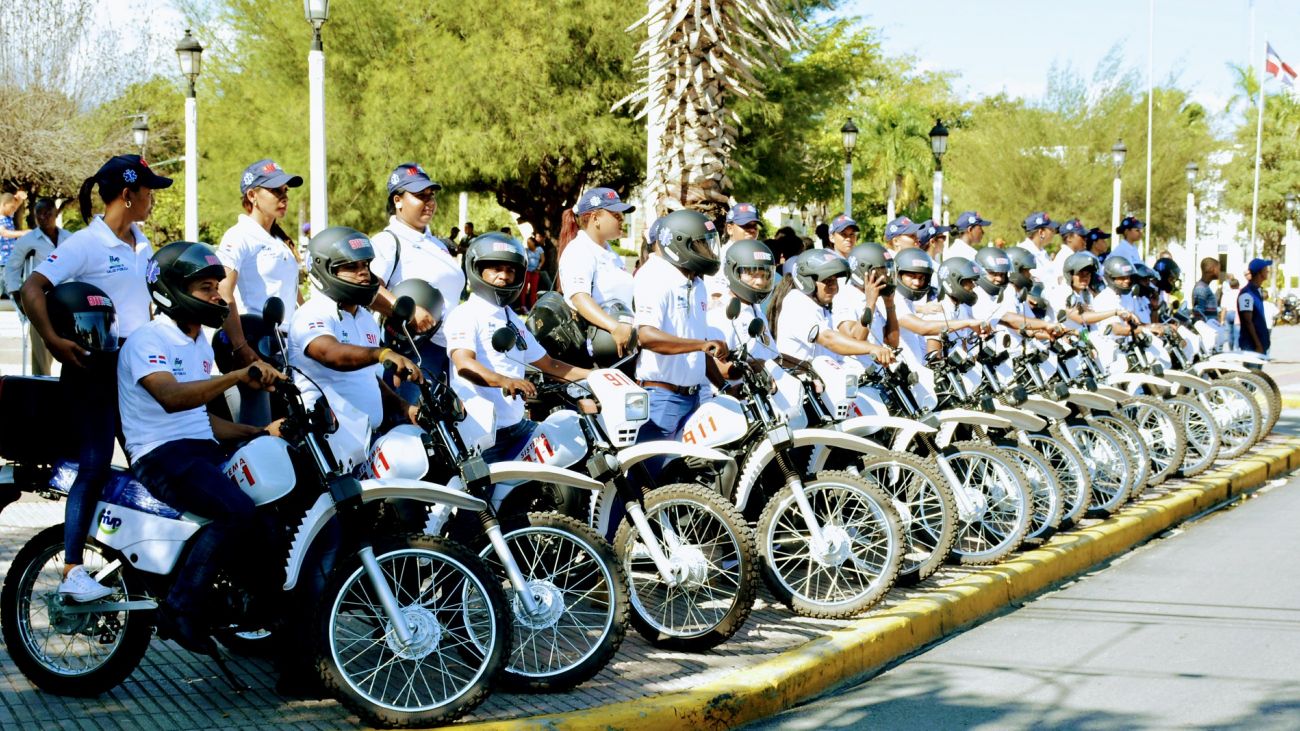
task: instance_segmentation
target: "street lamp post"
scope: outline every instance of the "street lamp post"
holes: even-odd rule
[[[945,227],[949,225],[949,218],[950,214],[949,211],[951,202],[951,198],[945,193],[942,198],[943,211],[942,212],[942,220],[939,224]]]
[[[309,115],[311,230],[313,236],[328,228],[326,151],[325,142],[325,108],[324,87],[325,65],[321,29],[329,16],[329,0],[303,0],[306,18],[313,28],[313,39],[309,57]]]
[[[1186,233],[1185,238],[1187,247],[1193,251],[1196,243],[1196,214],[1194,186],[1199,168],[1195,162],[1189,162],[1185,168],[1188,185],[1186,217]]]
[[[1287,193],[1284,198],[1285,202],[1286,216],[1286,231],[1285,235],[1287,239],[1291,238],[1294,232],[1294,220],[1298,209],[1300,209],[1300,202],[1297,201],[1297,197],[1295,193]]]
[[[942,195],[943,183],[942,158],[946,151],[949,133],[947,128],[943,126],[941,120],[936,120],[935,126],[930,130],[929,135],[932,152],[935,160],[934,185],[932,200],[932,220],[938,222],[941,217]]]
[[[197,125],[196,82],[200,71],[203,48],[187,29],[184,36],[176,48],[182,74],[188,81],[187,94],[185,102],[185,222],[184,227],[186,240],[198,241],[197,179]]]
[[[1110,232],[1115,232],[1119,225],[1121,201],[1121,179],[1120,175],[1127,151],[1126,147],[1120,138],[1111,149],[1112,159],[1114,167],[1113,194],[1111,228]]]
[[[855,147],[859,131],[850,116],[841,129],[843,146],[845,153],[844,176],[843,211],[845,215],[852,216],[852,154]]]
[[[138,121],[132,126],[132,134],[134,143],[140,150],[140,157],[146,157],[146,149],[149,133],[148,118],[147,114],[142,113],[136,116]]]

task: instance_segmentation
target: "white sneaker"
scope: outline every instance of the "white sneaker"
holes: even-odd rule
[[[111,595],[113,590],[100,584],[85,570],[84,566],[78,565],[71,570],[60,584],[59,593],[76,602],[88,602],[100,600]]]

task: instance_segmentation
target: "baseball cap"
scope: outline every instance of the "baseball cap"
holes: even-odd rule
[[[1259,258],[1256,258],[1251,260],[1247,267],[1249,272],[1252,276],[1257,274],[1265,268],[1272,266],[1273,262],[1272,260]]]
[[[954,228],[958,231],[965,231],[974,226],[988,226],[992,224],[992,221],[984,219],[975,211],[967,211],[959,214]]]
[[[832,220],[829,225],[829,232],[832,234],[838,233],[846,229],[851,227],[860,229],[859,224],[846,213],[841,213]]]
[[[900,216],[892,220],[886,225],[885,234],[886,241],[892,240],[893,238],[904,235],[915,235],[921,230],[921,225],[912,221],[907,216]]]
[[[1030,214],[1023,222],[1023,227],[1026,232],[1030,233],[1043,228],[1048,228],[1054,231],[1059,230],[1059,225],[1051,220],[1049,215],[1044,212],[1039,211]]]
[[[1088,233],[1088,229],[1086,229],[1079,219],[1075,218],[1060,224],[1058,231],[1062,236],[1073,235],[1078,235],[1086,237]]]
[[[574,210],[576,215],[583,215],[593,211],[602,209],[620,213],[635,211],[635,206],[622,202],[617,192],[609,188],[597,187],[583,193],[575,205]]]
[[[738,203],[729,210],[726,217],[726,223],[742,226],[759,221],[756,205],[749,203]]]
[[[920,223],[920,229],[918,233],[918,242],[924,244],[928,242],[936,236],[949,233],[952,227],[937,225],[931,219]]]
[[[95,174],[95,178],[98,183],[112,182],[129,186],[138,185],[151,189],[164,189],[172,185],[172,179],[155,174],[149,167],[144,158],[138,155],[118,155],[105,162]]]
[[[1140,230],[1144,228],[1144,223],[1135,217],[1131,216],[1127,216],[1121,220],[1115,231],[1117,234],[1121,234],[1128,229],[1138,229]]]
[[[245,194],[250,190],[257,187],[270,188],[277,188],[284,186],[295,188],[303,185],[303,177],[289,174],[277,163],[270,159],[263,159],[249,165],[242,174],[240,187],[241,194]]]
[[[1112,237],[1112,235],[1096,227],[1093,227],[1087,232],[1086,237],[1088,241],[1093,242],[1104,239],[1108,239]]]
[[[394,193],[400,191],[415,193],[431,188],[436,191],[442,189],[441,185],[433,181],[420,164],[412,162],[398,164],[393,170],[388,178],[387,185],[387,191],[390,196]]]

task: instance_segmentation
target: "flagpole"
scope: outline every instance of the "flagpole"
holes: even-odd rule
[[[1261,74],[1259,80],[1259,87],[1257,131],[1257,141],[1255,155],[1250,241],[1249,247],[1252,257],[1256,255],[1256,232],[1259,197],[1260,174],[1262,154],[1262,136],[1265,98],[1264,91],[1264,80]]]
[[[1148,115],[1146,161],[1145,226],[1142,255],[1144,260],[1148,258],[1150,251],[1150,243],[1153,232],[1151,217],[1152,154],[1153,144],[1153,55],[1155,0],[1149,0],[1148,74]]]

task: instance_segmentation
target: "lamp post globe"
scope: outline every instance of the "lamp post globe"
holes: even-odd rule
[[[132,135],[135,145],[140,149],[142,158],[144,158],[150,129],[148,125],[147,115],[141,114],[132,128]]]
[[[1120,138],[1111,149],[1112,159],[1117,178],[1120,170],[1123,167],[1127,151],[1127,148]]]
[[[943,181],[942,158],[946,152],[949,132],[940,120],[936,120],[935,126],[930,130],[929,135],[931,150],[935,160],[935,167],[932,200],[932,208],[931,219],[937,223],[941,220],[941,210],[943,195]]]
[[[1186,167],[1186,173],[1188,184],[1192,185],[1194,184],[1199,170],[1198,165],[1194,162],[1189,162]]]

